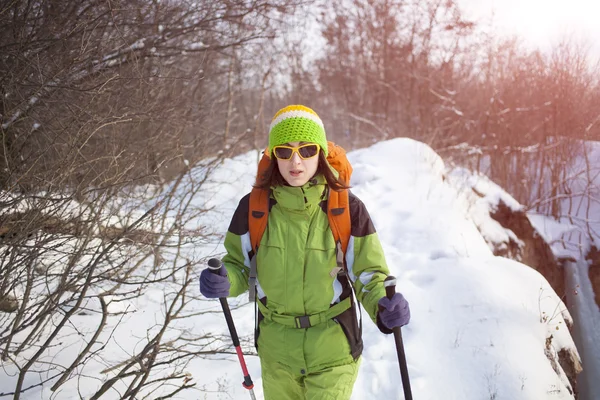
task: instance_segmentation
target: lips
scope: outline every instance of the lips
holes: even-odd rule
[[[303,172],[304,171],[296,170],[292,170],[291,169],[290,174],[292,177],[296,177],[300,176]]]

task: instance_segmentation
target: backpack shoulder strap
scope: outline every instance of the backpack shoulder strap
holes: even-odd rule
[[[261,239],[266,229],[268,219],[269,205],[269,191],[261,189],[253,188],[250,194],[249,204],[248,223],[249,232],[252,249],[250,256],[250,266],[248,284],[249,282],[249,300],[252,302],[256,300],[257,263],[256,256]]]
[[[351,221],[349,199],[349,194],[348,190],[334,191],[330,189],[328,199],[327,213],[331,229],[336,243],[339,243],[341,247],[338,251],[338,258],[340,257],[339,250],[342,252],[341,257],[346,253],[351,233]],[[332,142],[328,142],[328,163],[338,172],[340,181],[348,185],[350,182],[350,177],[352,173],[352,168],[347,159],[345,150]]]
[[[250,194],[248,219],[248,223],[250,239],[253,251],[256,253],[262,237],[266,229],[268,219],[269,207],[269,191],[261,189],[253,188]]]
[[[263,189],[253,188],[250,194],[248,216],[248,229],[252,250],[250,257],[249,286],[249,297],[250,301],[256,301],[256,289],[257,269],[256,254],[262,238],[267,226],[269,210],[269,203],[270,191]],[[257,182],[261,179],[263,174],[268,167],[270,160],[265,150],[258,166],[257,177]]]
[[[331,230],[333,234],[336,244],[339,244],[338,255],[340,249],[342,253],[342,256],[346,254],[351,234],[351,221],[348,190],[336,191],[330,190],[328,198],[327,213]]]
[[[266,229],[268,219],[269,207],[269,200],[270,194],[268,190],[253,188],[250,194],[248,220],[249,231],[252,250],[256,253],[262,237]],[[261,159],[258,164],[257,177],[256,179],[258,183],[270,164],[270,159],[266,150],[265,150]]]

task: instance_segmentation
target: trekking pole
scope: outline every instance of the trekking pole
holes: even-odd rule
[[[393,330],[397,352],[405,400],[412,400],[412,395],[409,378],[406,359],[400,327],[395,327]],[[391,300],[395,293],[396,278],[393,276],[389,276],[384,280],[384,285],[386,292],[386,297]]]
[[[229,330],[242,370],[244,376],[244,380],[242,384],[245,389],[249,390],[250,395],[252,400],[256,400],[256,398],[253,389],[253,382],[247,369],[237,333],[234,324],[229,306],[226,297],[219,298],[222,308]],[[221,261],[215,258],[213,258],[208,261],[208,267],[211,273],[217,274],[222,265]]]

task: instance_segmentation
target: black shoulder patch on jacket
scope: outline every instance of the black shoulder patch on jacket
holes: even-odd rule
[[[249,208],[250,192],[239,201],[238,206],[235,211],[228,229],[230,232],[235,234],[239,236],[246,234],[249,230],[248,220]],[[269,212],[276,203],[276,200],[270,197],[269,202]]]
[[[235,211],[228,229],[231,233],[241,236],[249,231],[248,222],[249,204],[250,194],[247,194],[240,200],[237,208]]]
[[[376,231],[369,214],[363,202],[357,197],[353,193],[349,192],[349,197],[351,221],[351,235],[355,237],[363,237],[376,232]]]

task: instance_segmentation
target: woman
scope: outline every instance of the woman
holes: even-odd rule
[[[242,199],[234,215],[225,239],[226,254],[219,274],[212,274],[207,270],[201,271],[200,289],[205,298],[236,297],[247,290],[253,256],[256,263],[259,317],[256,343],[261,364],[264,395],[267,400],[329,399],[334,400],[349,399],[356,379],[362,348],[361,330],[352,291],[382,332],[391,334],[392,328],[406,325],[410,319],[409,304],[399,292],[391,300],[386,298],[383,282],[389,272],[379,240],[364,204],[349,192],[351,232],[347,249],[341,262],[327,214],[328,192],[348,189],[327,161],[328,146],[323,123],[314,111],[304,106],[294,105],[282,109],[273,118],[269,134],[270,165],[254,187],[269,190],[270,198],[267,226],[255,255],[249,240],[249,194]]]

